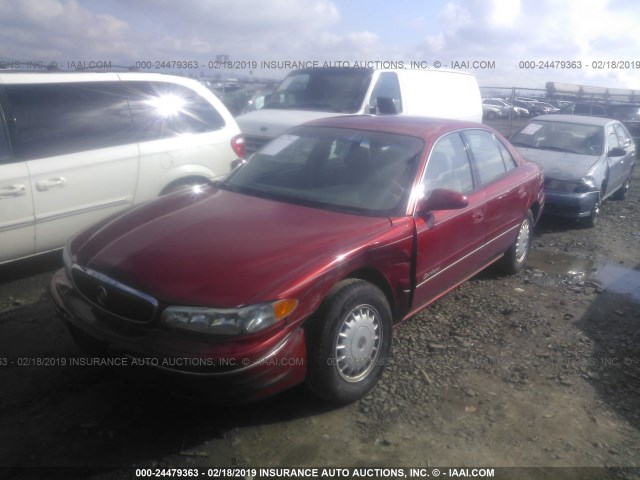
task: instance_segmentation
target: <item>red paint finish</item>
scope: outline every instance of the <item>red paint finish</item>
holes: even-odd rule
[[[66,270],[57,273],[51,283],[51,293],[58,312],[80,343],[94,350],[140,357],[209,359],[213,366],[194,368],[184,364],[151,369],[146,378],[174,378],[177,388],[209,393],[245,400],[260,398],[304,381],[306,369],[306,347],[304,324],[314,314],[333,285],[348,276],[370,280],[385,292],[396,322],[416,312],[501,255],[514,242],[520,222],[531,208],[537,220],[543,206],[542,173],[538,166],[525,162],[500,135],[494,137],[505,143],[518,166],[488,185],[478,185],[466,195],[469,204],[464,208],[415,213],[418,188],[434,145],[443,135],[475,128],[495,133],[482,125],[444,120],[397,117],[354,116],[315,121],[308,125],[366,131],[386,132],[421,138],[424,144],[416,176],[407,188],[406,214],[401,216],[372,216],[329,210],[241,193],[213,185],[164,197],[103,221],[76,236],[67,247],[71,262],[80,267],[90,269],[158,301],[156,313],[150,322],[135,322],[112,315],[99,305],[99,298],[80,293]],[[227,336],[181,331],[166,327],[159,319],[163,309],[170,305],[233,308],[284,298],[295,298],[299,305],[284,321],[253,335]]]

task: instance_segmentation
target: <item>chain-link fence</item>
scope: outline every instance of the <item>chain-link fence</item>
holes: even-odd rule
[[[561,109],[561,104],[554,100],[550,100],[555,104],[548,104],[547,89],[538,89],[515,87],[503,87],[481,86],[480,90],[483,98],[483,123],[487,124],[494,128],[507,137],[522,128],[531,117],[541,114],[555,112]]]

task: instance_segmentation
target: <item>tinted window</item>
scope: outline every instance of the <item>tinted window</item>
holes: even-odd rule
[[[14,152],[17,158],[24,160],[71,153],[123,144],[133,143],[131,118],[125,97],[111,83],[88,83],[9,85],[5,86],[10,108],[7,117],[14,119],[8,124],[14,139]]]
[[[204,98],[192,90],[181,85],[159,82],[126,82],[124,86],[130,99],[131,111],[133,115],[138,140],[151,140],[171,137],[176,135],[209,132],[225,127],[224,120],[215,108]]]
[[[474,160],[480,183],[485,184],[504,174],[506,170],[502,155],[499,149],[494,135],[489,132],[480,130],[467,130],[464,134],[470,147]]]
[[[423,190],[426,198],[434,188],[444,188],[456,191],[462,193],[467,193],[473,189],[473,183],[472,174],[467,154],[462,140],[458,134],[454,133],[446,136],[439,140],[433,148],[429,158],[423,181]]]

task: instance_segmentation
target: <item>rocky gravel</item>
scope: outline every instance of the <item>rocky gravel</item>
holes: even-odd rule
[[[591,230],[573,222],[545,219],[537,227],[528,266],[516,276],[503,276],[489,268],[394,329],[392,357],[379,385],[364,400],[339,408],[319,402],[300,387],[254,405],[223,408],[176,399],[125,380],[118,372],[93,367],[0,367],[0,446],[0,478],[19,478],[25,467],[51,466],[106,467],[99,471],[86,471],[95,478],[131,478],[131,466],[171,467],[180,466],[320,466],[357,467],[362,466],[623,467],[627,470],[596,470],[600,478],[640,478],[640,180],[637,173],[626,201],[605,201],[600,224]],[[44,290],[53,265],[43,265],[26,274],[0,269],[0,357],[78,355],[75,346],[54,315]],[[581,478],[574,471],[559,469],[544,478]],[[514,478],[536,478],[522,470]]]

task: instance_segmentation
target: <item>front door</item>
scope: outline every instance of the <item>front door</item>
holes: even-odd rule
[[[421,186],[426,198],[434,188],[444,188],[466,194],[469,204],[466,208],[455,210],[439,210],[416,216],[415,220],[417,237],[415,292],[413,308],[418,308],[440,296],[478,270],[486,263],[484,256],[485,224],[486,206],[484,193],[474,189],[473,177],[467,152],[459,133],[452,133],[438,140],[431,152]]]

